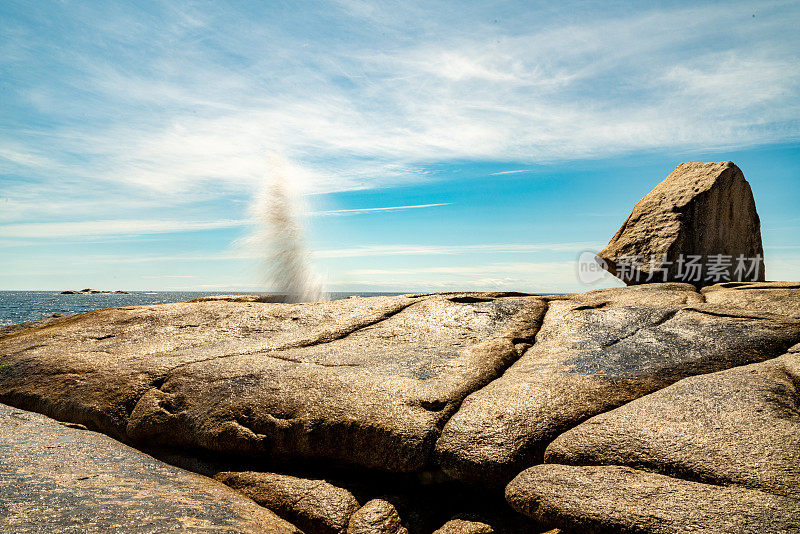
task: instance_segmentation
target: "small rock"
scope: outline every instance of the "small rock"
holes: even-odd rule
[[[237,490],[261,505],[273,511],[283,518],[298,526],[307,534],[340,534],[346,532],[350,518],[359,507],[359,503],[349,491],[322,480],[312,480],[274,473],[252,472],[224,472],[217,474],[214,478]]]
[[[408,530],[403,525],[400,517],[394,506],[390,503],[381,499],[373,499],[367,503],[352,515],[346,534],[408,534]]]
[[[494,532],[493,528],[489,525],[485,523],[476,521],[471,521],[460,519],[452,519],[446,523],[440,528],[433,533],[436,534],[493,534]]]

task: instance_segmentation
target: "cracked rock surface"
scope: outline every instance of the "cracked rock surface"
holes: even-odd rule
[[[502,485],[526,467],[541,462],[545,447],[560,434],[593,416],[607,411],[687,377],[769,359],[781,355],[800,338],[800,322],[788,317],[701,304],[689,306],[618,306],[604,302],[586,302],[576,299],[552,301],[535,344],[499,378],[466,398],[460,409],[448,422],[437,445],[441,465],[449,475],[464,480]]]
[[[546,450],[545,461],[551,463],[582,465],[595,464],[626,465],[692,480],[728,485],[734,484],[800,500],[800,354],[793,353],[765,362],[689,378],[607,413],[599,415],[559,436]]]
[[[359,298],[312,304],[240,303],[227,301],[187,303],[92,312],[0,337],[5,366],[0,369],[0,400],[102,430],[120,438],[153,446],[195,448],[281,460],[327,460],[391,471],[415,471],[427,465],[442,426],[465,396],[495,378],[531,344],[547,305],[540,298],[488,295],[477,297],[465,295]]]
[[[704,534],[759,534],[763,533],[788,534],[800,531],[800,501],[759,491],[735,487],[725,487],[688,481],[620,466],[569,466],[553,464],[543,464],[528,469],[516,477],[506,488],[507,499],[515,509],[548,524],[565,526],[582,533],[657,534],[699,533]]]
[[[0,531],[19,533],[61,532],[88,533],[120,532],[143,533],[174,531],[191,532],[302,534],[297,528],[222,484],[159,462],[149,456],[96,432],[68,427],[44,416],[0,404]]]
[[[102,432],[176,464],[217,478],[285,518],[306,532],[403,532],[427,534],[446,525],[450,531],[541,532],[551,526],[593,532],[708,532],[730,502],[734,513],[717,524],[747,532],[764,526],[768,514],[795,510],[798,481],[798,357],[800,353],[800,283],[769,283],[711,285],[701,291],[682,283],[651,284],[568,295],[533,296],[509,293],[459,293],[360,298],[313,304],[287,304],[270,298],[230,296],[184,303],[109,309],[0,328],[0,401]],[[520,516],[503,500],[502,487],[517,476],[506,495]],[[198,479],[219,491],[229,491],[210,479]],[[23,439],[18,447],[36,449],[36,443]],[[62,490],[39,485],[41,495]],[[69,508],[69,499],[54,505]]]

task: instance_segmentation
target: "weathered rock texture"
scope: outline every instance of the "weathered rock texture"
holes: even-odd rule
[[[693,482],[618,466],[571,466],[545,464],[530,468],[516,477],[506,488],[507,499],[515,509],[543,522],[582,533],[657,534],[726,534],[795,533],[800,531],[800,501],[759,491],[734,487],[725,487]]]
[[[217,474],[214,478],[233,488],[302,529],[305,534],[340,534],[346,531],[350,518],[359,507],[359,503],[349,491],[322,480],[312,480],[274,473],[254,472],[224,472]]]
[[[609,412],[595,417],[559,436],[546,450],[545,462],[582,465],[590,464],[626,465],[697,481],[727,485],[733,484],[789,497],[800,498],[800,355],[793,353],[765,362],[689,378]]]
[[[719,284],[702,288],[702,295],[708,303],[781,314],[800,318],[800,283],[794,282],[783,282],[741,283],[732,282]]]
[[[496,377],[531,344],[546,307],[544,302],[532,297],[449,295],[445,296],[357,298],[318,304],[204,302],[99,310],[0,337],[0,400],[96,428],[120,438],[152,446],[198,448],[276,460],[329,460],[392,471],[416,471],[428,463],[442,426],[464,397]]]
[[[0,405],[0,531],[18,533],[65,532],[97,533],[104,532],[196,532],[301,534],[298,529],[222,484],[167,465],[101,434],[69,427],[41,415]]]
[[[221,479],[308,532],[386,532],[427,534],[458,518],[447,529],[482,529],[484,524],[501,533],[541,532],[544,526],[510,510],[499,489],[522,471],[544,460],[578,466],[540,465],[547,477],[510,495],[515,506],[563,527],[658,532],[710,527],[728,502],[742,498],[721,526],[763,527],[762,513],[794,509],[798,476],[798,406],[796,358],[800,355],[800,283],[717,284],[699,292],[692,284],[664,283],[554,296],[474,293],[362,298],[315,304],[272,303],[253,297],[103,310],[0,329],[0,401],[102,431],[175,463]],[[585,469],[588,464],[625,464],[648,472],[605,467],[572,486],[559,469]],[[524,508],[543,491],[562,485],[562,498],[554,488],[545,499],[553,513]],[[626,493],[640,478],[641,500]],[[591,484],[609,469],[609,486]],[[671,513],[695,498],[702,506]],[[658,510],[659,490],[670,503]]]
[[[453,519],[444,524],[441,528],[436,530],[433,534],[492,534],[496,531],[489,525],[479,521],[472,521],[460,519]]]
[[[560,434],[590,417],[612,409],[692,375],[712,372],[779,356],[800,339],[800,322],[790,317],[705,305],[683,306],[616,306],[603,302],[583,302],[579,300],[552,301],[535,344],[499,378],[466,398],[458,412],[447,422],[437,446],[440,463],[447,473],[459,479],[484,483],[504,484],[525,467],[541,462],[545,447]]]
[[[730,161],[717,163],[682,163],[663,181],[637,203],[632,212],[605,249],[598,254],[607,270],[617,276],[624,275],[617,269],[618,264],[626,262],[625,257],[643,256],[644,264],[631,277],[621,276],[627,284],[632,285],[653,281],[664,282],[691,282],[699,287],[722,281],[764,281],[764,260],[756,262],[757,268],[745,278],[737,276],[735,259],[741,255],[747,258],[763,258],[760,223],[751,189],[740,169]],[[700,263],[706,265],[712,263],[711,257],[719,254],[733,257],[732,266],[721,270],[727,278],[714,277],[714,273],[704,268],[700,280],[687,280],[680,275],[679,256],[701,255]],[[650,260],[654,257],[658,259],[651,268]],[[660,263],[665,254],[668,264]],[[649,281],[651,270],[655,276]]]
[[[351,517],[347,533],[350,534],[408,534],[408,531],[402,523],[401,519],[397,511],[393,505],[387,501],[380,499],[374,499],[368,502]]]

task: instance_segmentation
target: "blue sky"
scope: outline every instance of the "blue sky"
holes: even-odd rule
[[[768,279],[800,279],[800,175],[800,3],[796,2],[467,2],[392,2],[349,0],[322,2],[23,2],[4,0],[0,12],[0,289],[152,289],[265,290],[261,249],[254,245],[253,206],[277,157],[304,207],[305,241],[313,265],[331,291],[404,291],[471,289],[557,292],[585,290],[574,273],[577,254],[604,246],[639,199],[682,161],[735,161],[751,183],[761,217]]]

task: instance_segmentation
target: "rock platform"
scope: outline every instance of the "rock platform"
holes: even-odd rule
[[[757,282],[713,285],[700,290],[682,283],[647,284],[571,295],[538,296],[515,293],[459,293],[360,298],[313,304],[292,304],[234,297],[182,303],[108,309],[0,329],[0,402],[8,405],[0,415],[10,421],[13,413],[36,423],[36,431],[5,423],[0,430],[2,476],[0,526],[14,524],[24,533],[43,521],[62,526],[71,506],[108,486],[112,500],[115,488],[149,484],[135,462],[150,462],[154,471],[169,473],[171,491],[192,493],[185,510],[156,495],[132,501],[118,513],[175,522],[190,516],[183,531],[290,532],[543,532],[552,528],[581,532],[686,532],[688,523],[705,532],[793,531],[800,493],[800,283]],[[25,467],[56,438],[77,474],[55,483]],[[93,486],[77,480],[105,468]],[[115,517],[98,515],[97,531]],[[203,501],[206,516],[197,515],[193,503]],[[70,429],[30,411],[73,425]]]

